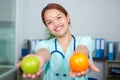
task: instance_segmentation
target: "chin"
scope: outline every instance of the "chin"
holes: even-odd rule
[[[63,34],[59,35],[61,34],[57,35],[56,37],[60,38],[64,36]]]

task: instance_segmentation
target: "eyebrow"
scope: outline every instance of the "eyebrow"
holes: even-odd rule
[[[60,15],[62,14],[58,14],[56,17]]]

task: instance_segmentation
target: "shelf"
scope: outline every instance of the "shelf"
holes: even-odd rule
[[[113,76],[109,75],[108,77],[107,75],[107,80],[120,80],[120,76]]]
[[[107,59],[105,58],[99,58],[93,57],[93,60],[101,61],[105,61]]]
[[[106,60],[105,63],[105,80],[120,80],[120,75],[116,75],[114,74],[115,75],[111,74],[110,69],[112,67],[120,67],[120,60]]]
[[[108,78],[114,78],[112,77],[116,78],[120,78],[120,76],[118,74],[117,76],[113,75],[114,76],[110,75],[105,76]]]
[[[113,63],[120,63],[120,60],[106,60],[106,62]]]

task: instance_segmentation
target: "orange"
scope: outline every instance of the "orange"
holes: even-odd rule
[[[69,62],[71,70],[75,72],[79,72],[84,71],[88,69],[88,64],[89,66],[88,61],[88,59],[86,55],[82,53],[78,52],[77,52],[73,53],[73,54],[70,59],[70,62]]]

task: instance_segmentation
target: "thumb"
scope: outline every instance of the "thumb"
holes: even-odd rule
[[[91,62],[89,59],[89,68],[93,71],[95,72],[99,72],[99,68],[98,68],[92,63]]]
[[[20,62],[16,64],[16,67],[19,68],[21,67],[21,60]]]

